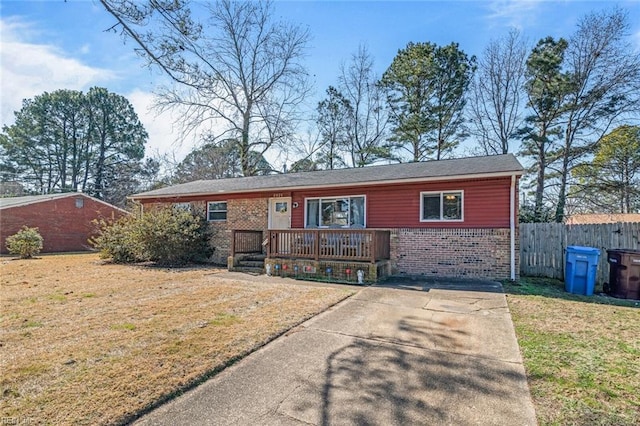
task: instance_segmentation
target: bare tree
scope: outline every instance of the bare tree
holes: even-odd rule
[[[356,53],[352,55],[349,64],[341,64],[341,74],[339,78],[339,87],[342,94],[350,104],[353,113],[349,118],[351,122],[348,128],[349,142],[349,148],[352,166],[357,167],[362,167],[381,159],[390,158],[390,148],[385,142],[387,130],[388,116],[384,103],[385,97],[383,91],[373,70],[374,66],[374,59],[365,45],[360,45]]]
[[[555,221],[563,221],[570,173],[575,163],[587,154],[592,153],[597,144],[613,125],[624,119],[636,117],[640,109],[640,55],[631,47],[626,38],[629,27],[627,13],[620,9],[615,9],[610,12],[601,12],[588,14],[580,20],[576,33],[570,38],[565,57],[565,67],[570,78],[566,95],[563,142],[558,163],[554,165],[559,177]]]
[[[118,20],[113,29],[121,29],[123,35],[136,43],[138,52],[148,61],[148,66],[157,66],[170,78],[173,85],[160,89],[158,105],[161,109],[181,107],[181,119],[186,131],[194,131],[204,126],[223,129],[213,131],[220,140],[232,139],[236,141],[243,175],[252,175],[258,172],[251,158],[259,158],[274,145],[287,142],[297,119],[296,110],[308,92],[307,72],[302,63],[309,38],[308,32],[300,27],[273,20],[273,6],[271,1],[237,1],[223,0],[206,5],[194,4],[194,8],[205,7],[209,19],[204,22],[197,22],[188,0],[150,0],[140,3],[123,0],[100,0],[108,12]]]
[[[507,154],[513,147],[513,143],[516,138],[516,130],[522,125],[522,112],[525,96],[523,92],[525,78],[527,54],[528,49],[525,41],[521,36],[518,30],[512,29],[506,36],[496,40],[492,40],[484,50],[478,61],[476,74],[471,86],[469,112],[472,132],[477,138],[483,153],[487,155]]]
[[[326,90],[327,97],[318,104],[317,111],[317,123],[322,140],[322,147],[319,152],[320,156],[319,161],[325,164],[327,169],[339,168],[345,166],[345,162],[343,158],[344,150],[349,147],[349,128],[351,124],[353,115],[353,109],[348,100],[335,87],[331,86]]]

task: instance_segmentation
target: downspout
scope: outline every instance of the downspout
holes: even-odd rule
[[[516,179],[516,175],[511,175],[510,198],[510,272],[511,270],[510,276],[511,280],[515,282],[516,276],[516,263],[515,258],[516,254],[515,245],[515,229],[516,225],[515,210],[515,197]]]

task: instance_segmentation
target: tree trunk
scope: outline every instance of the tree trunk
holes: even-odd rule
[[[536,223],[542,221],[543,211],[543,200],[546,166],[546,154],[545,150],[546,144],[546,127],[543,127],[540,131],[538,144],[538,155],[537,157],[538,169],[536,185],[535,204],[534,209],[535,219]]]
[[[250,105],[244,113],[243,116],[242,128],[241,143],[239,151],[241,166],[243,176],[253,176],[253,171],[249,163],[249,149],[250,151],[249,142],[250,118]]]
[[[566,192],[569,169],[569,148],[565,146],[565,151],[563,157],[563,162],[561,174],[560,189],[558,197],[558,201],[556,206],[555,217],[555,223],[562,223],[564,218],[564,214],[566,203]]]

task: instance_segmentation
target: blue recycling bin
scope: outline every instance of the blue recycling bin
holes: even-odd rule
[[[567,246],[566,251],[565,284],[565,290],[570,293],[591,296],[594,291],[598,264],[600,253],[599,249],[590,247],[572,246]]]

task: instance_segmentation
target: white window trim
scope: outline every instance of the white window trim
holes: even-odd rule
[[[427,223],[460,222],[464,222],[464,213],[465,209],[464,196],[464,190],[445,190],[443,191],[426,191],[420,192],[420,205],[419,216],[420,222]],[[445,193],[459,193],[461,198],[461,219],[443,219],[443,197]],[[424,203],[424,195],[440,195],[440,215],[441,219],[423,219]]]
[[[207,221],[210,222],[224,222],[227,220],[228,210],[228,202],[223,200],[219,201],[208,201],[207,204]],[[209,219],[210,217],[210,212],[221,212],[224,211],[225,213],[225,219]],[[215,204],[213,203],[225,203],[227,209],[223,210],[211,210],[211,204]]]
[[[333,196],[313,197],[309,197],[304,199],[304,228],[306,229],[308,226],[307,220],[308,218],[307,212],[308,200],[325,200],[329,199],[362,198],[364,199],[364,228],[368,227],[367,226],[367,199],[366,195],[362,194],[363,195],[339,195]],[[331,228],[329,226],[325,226],[319,225],[318,228],[327,229]],[[347,227],[343,227],[343,229],[349,229],[348,225]],[[321,203],[321,201],[318,202]]]

